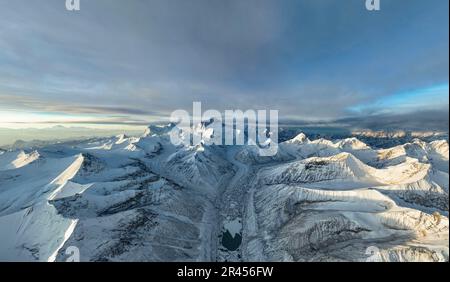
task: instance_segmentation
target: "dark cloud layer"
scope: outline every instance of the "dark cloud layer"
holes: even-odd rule
[[[449,116],[447,110],[428,110],[426,111],[418,111],[413,113],[393,114],[360,115],[361,116],[330,120],[325,120],[309,121],[294,119],[285,119],[281,120],[281,126],[288,126],[303,127],[307,128],[311,127],[318,128],[322,127],[341,128],[352,130],[365,130],[367,129],[376,131],[391,130],[420,131],[430,131],[449,132]]]
[[[356,117],[343,119],[336,121],[339,123],[346,124],[352,128],[359,129],[386,130],[386,129],[399,130],[428,130],[449,132],[449,120],[448,111],[442,110],[437,110],[435,111],[421,111],[396,115],[378,115],[362,117]]]

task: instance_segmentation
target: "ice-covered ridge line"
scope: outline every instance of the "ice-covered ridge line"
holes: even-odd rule
[[[50,201],[55,199],[60,194],[63,192],[63,188],[65,187],[69,180],[76,176],[76,175],[82,166],[84,161],[84,156],[80,153],[76,158],[74,162],[61,174],[53,181],[49,184],[54,185],[60,185],[49,195],[48,200]],[[54,262],[59,251],[63,247],[65,243],[70,237],[75,229],[76,225],[77,225],[78,219],[65,219],[70,221],[69,225],[65,231],[63,237],[59,239],[60,243],[59,245],[49,257],[46,262]],[[82,190],[77,192],[82,192],[86,189]]]
[[[382,185],[386,185],[405,184],[419,181],[425,177],[429,172],[432,165],[421,163],[416,159],[406,157],[405,162],[395,165],[380,169],[369,166],[364,163],[350,153],[340,153],[329,157],[314,157],[275,166],[265,170],[262,179],[266,179],[268,184],[283,183],[309,183],[336,180],[357,181],[375,186]]]
[[[75,229],[76,226],[78,222],[78,219],[73,219],[75,220],[71,220],[70,224],[66,230],[62,239],[59,245],[56,249],[50,256],[47,261],[48,262],[55,262],[57,256],[60,249],[64,246],[65,242],[69,239]]]
[[[78,155],[74,162],[61,174],[48,185],[58,185],[58,187],[48,196],[48,200],[53,200],[61,191],[61,190],[69,180],[73,178],[78,172],[82,165],[84,160],[83,154],[79,154],[81,155]]]
[[[9,170],[20,168],[25,166],[39,159],[40,155],[38,151],[34,151],[30,153],[27,153],[22,150],[18,151],[5,152],[0,155],[0,171]]]
[[[359,158],[364,158],[364,162],[369,161],[375,162],[378,160],[383,160],[390,159],[401,156],[407,156],[421,159],[429,155],[448,161],[449,159],[449,145],[447,140],[436,140],[429,143],[416,139],[411,142],[389,148],[375,150],[355,137],[332,141],[325,139],[319,139],[311,141],[307,138],[305,134],[301,133],[290,140],[280,143],[283,148],[289,152],[296,154],[300,153],[301,156],[320,153],[323,156],[328,156],[335,155],[342,152],[347,152],[355,155]]]

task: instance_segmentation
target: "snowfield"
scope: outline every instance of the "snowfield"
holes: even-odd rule
[[[272,157],[260,157],[255,146],[173,146],[168,135],[172,126],[150,126],[142,137],[117,136],[73,143],[49,145],[36,150],[0,151],[0,261],[66,261],[66,248],[78,247],[81,261],[448,261],[449,239],[449,153],[447,140],[425,142],[418,139],[392,148],[374,149],[356,138],[337,140],[310,140],[304,133],[280,144],[278,154]],[[208,130],[200,126],[196,130]]]

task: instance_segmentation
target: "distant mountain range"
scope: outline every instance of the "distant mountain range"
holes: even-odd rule
[[[123,130],[113,129],[98,129],[83,127],[76,127],[54,126],[53,127],[41,128],[24,128],[20,129],[0,128],[0,147],[7,148],[20,148],[34,146],[40,146],[52,143],[77,139],[84,139],[96,137],[105,137],[118,135],[123,132]],[[127,134],[138,134],[139,130],[128,130]]]
[[[23,147],[0,151],[0,261],[66,261],[68,247],[78,247],[81,261],[384,261],[448,261],[449,239],[449,149],[447,136],[436,134],[419,136],[415,133],[398,135],[364,132],[353,132],[358,136],[330,139],[298,132],[292,128],[284,133],[277,155],[270,157],[260,157],[256,146],[182,146],[174,146],[170,141],[167,126],[150,126],[142,136],[119,135],[112,137],[47,144],[34,148]],[[405,142],[388,148],[385,141],[396,139]],[[375,146],[367,144],[361,138],[371,139]]]

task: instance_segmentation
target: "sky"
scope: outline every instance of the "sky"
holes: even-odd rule
[[[0,0],[0,127],[21,128],[60,124],[97,127],[133,127],[167,119],[172,111],[179,109],[192,110],[192,102],[201,101],[204,110],[251,109],[279,110],[280,119],[309,121],[362,120],[372,119],[386,124],[400,116],[407,122],[413,119],[415,125],[448,127],[449,57],[449,0],[381,0],[381,11],[366,11],[365,0],[227,0],[81,0],[81,11],[72,12],[65,9],[65,0]]]

